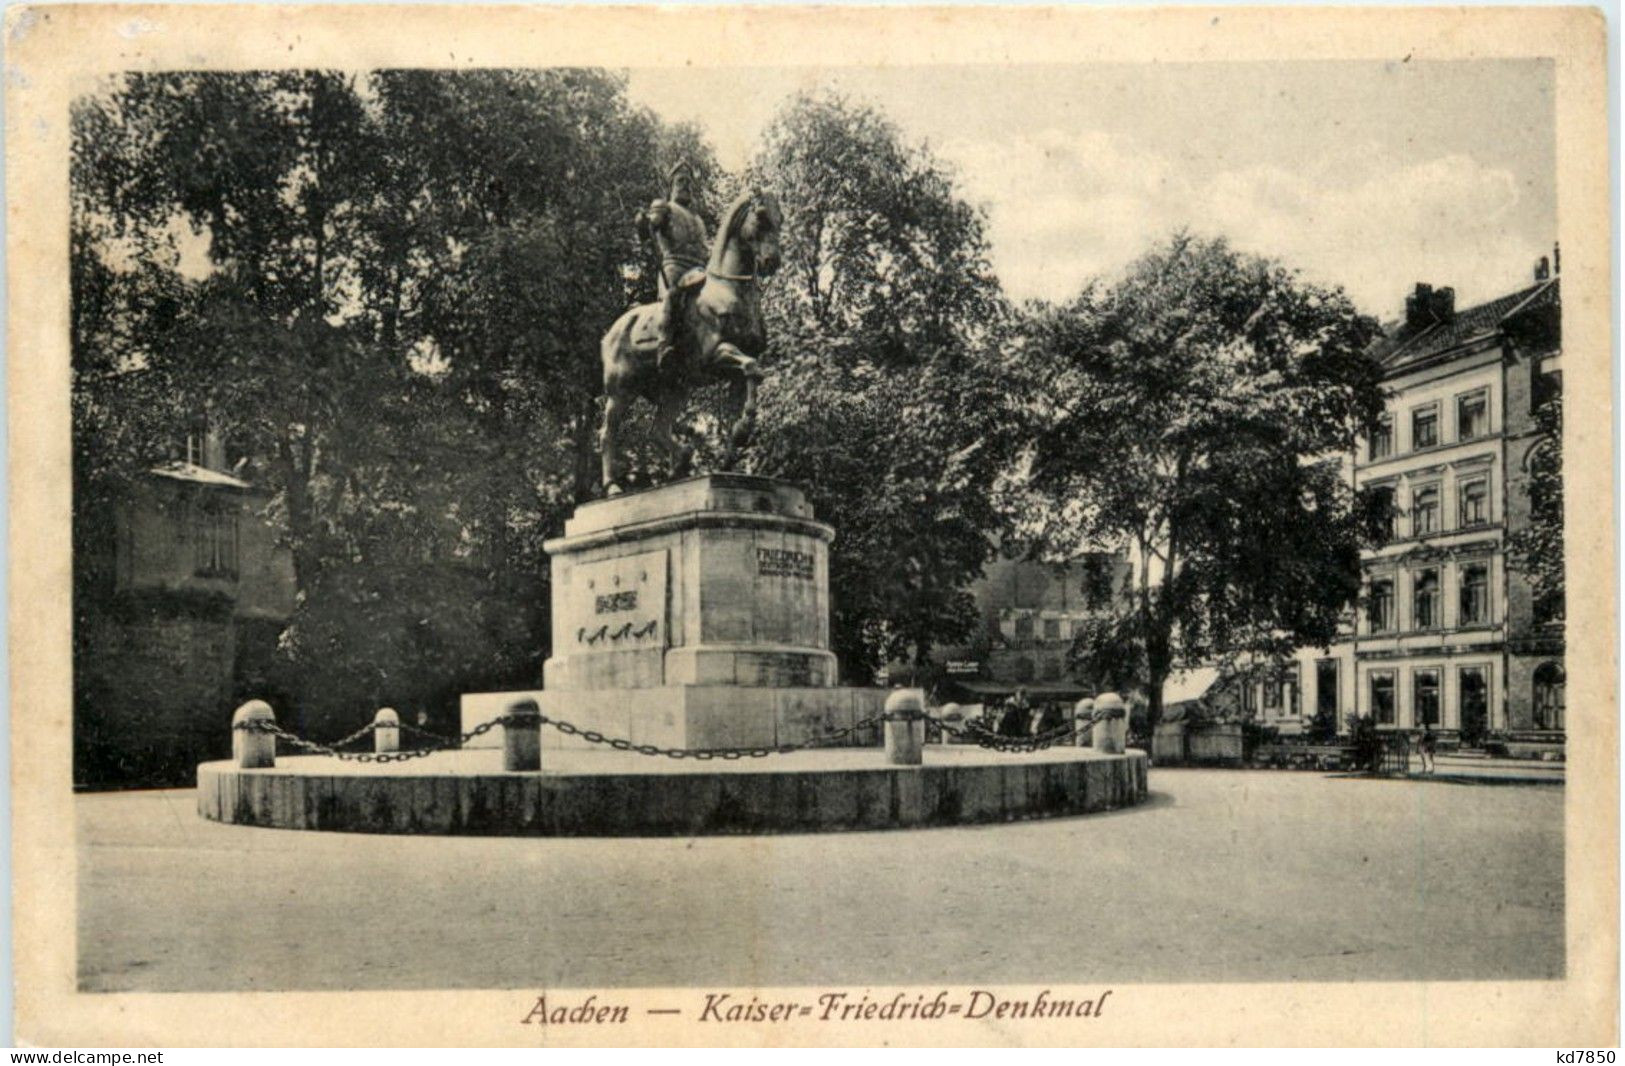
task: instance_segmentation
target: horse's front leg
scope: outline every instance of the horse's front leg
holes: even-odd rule
[[[734,470],[742,451],[748,444],[753,433],[756,413],[756,391],[763,374],[757,361],[731,345],[720,346],[717,354],[736,375],[730,387],[730,399],[734,412],[727,445],[723,460],[723,470]]]
[[[677,389],[671,389],[660,396],[652,428],[657,441],[666,449],[671,463],[671,476],[674,480],[687,476],[692,469],[693,449],[679,441],[675,435],[674,429],[685,399]]]

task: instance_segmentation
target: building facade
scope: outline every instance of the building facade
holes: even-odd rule
[[[74,779],[77,787],[159,786],[190,783],[197,762],[230,755],[230,711],[243,697],[265,694],[277,640],[293,607],[292,558],[262,514],[269,496],[226,469],[219,441],[198,435],[182,457],[153,469],[112,500],[76,514],[74,633]]]
[[[985,566],[983,574],[967,589],[975,600],[980,620],[977,633],[964,645],[935,647],[930,656],[957,700],[997,699],[1024,687],[1033,698],[1075,698],[1086,690],[1069,665],[1070,652],[1081,625],[1123,592],[1130,575],[1127,560],[1121,553],[1101,553],[1066,562],[1047,562],[1007,556],[1001,552]],[[888,668],[888,679],[894,682],[913,676],[907,664],[895,663]]]

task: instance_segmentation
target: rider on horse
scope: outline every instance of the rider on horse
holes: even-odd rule
[[[657,370],[663,374],[678,351],[680,326],[683,320],[683,303],[704,283],[709,240],[705,223],[695,208],[694,173],[688,162],[680,160],[669,170],[670,190],[668,198],[655,200],[637,219],[640,236],[653,235],[661,256],[660,291],[661,300],[660,339],[656,360]]]

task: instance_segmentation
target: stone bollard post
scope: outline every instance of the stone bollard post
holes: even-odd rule
[[[248,722],[262,722],[275,725],[274,711],[269,704],[261,700],[252,700],[240,706],[234,713],[232,721],[232,754],[237,766],[241,768],[267,768],[275,766],[276,737],[268,733],[238,727]]]
[[[938,708],[938,717],[957,726],[963,723],[962,709],[959,704],[949,703]],[[939,744],[946,745],[951,744],[952,738],[948,730],[939,728]]]
[[[887,762],[892,765],[922,765],[923,751],[925,731],[923,691],[918,689],[900,689],[890,694],[885,702],[884,743]]]
[[[374,727],[375,752],[399,752],[400,740],[399,719],[396,711],[390,708],[379,709],[375,716]]]
[[[1094,735],[1088,724],[1092,721],[1096,701],[1091,697],[1083,697],[1076,702],[1073,709],[1073,720],[1074,730],[1073,739],[1075,746],[1082,747],[1089,746]]]
[[[504,769],[508,771],[533,771],[541,769],[540,744],[541,715],[538,704],[532,698],[514,702],[508,707],[507,714],[512,720],[504,724]]]
[[[1096,715],[1101,716],[1094,726],[1094,749],[1106,754],[1123,754],[1126,750],[1126,739],[1128,722],[1126,705],[1118,694],[1109,692],[1098,697],[1095,706]]]

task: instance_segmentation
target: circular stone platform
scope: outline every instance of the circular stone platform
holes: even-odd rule
[[[403,763],[366,764],[313,756],[279,758],[275,768],[243,769],[223,760],[198,767],[198,811],[206,819],[236,824],[293,829],[382,833],[540,836],[637,836],[859,830],[975,824],[1091,813],[1138,804],[1146,799],[1148,756],[1140,750],[1109,756],[1090,749],[1057,747],[1030,753],[1000,753],[977,748],[928,745],[922,767],[889,766],[878,748],[819,749],[755,760],[680,762],[612,751],[544,751],[542,772],[504,772],[499,750],[461,750]]]

